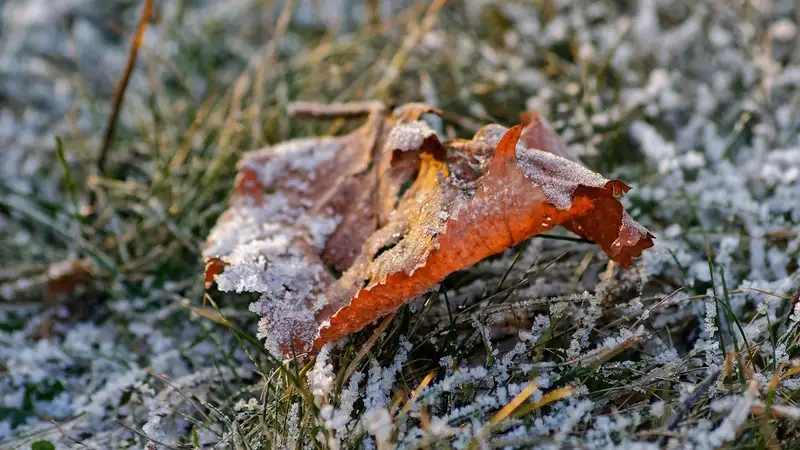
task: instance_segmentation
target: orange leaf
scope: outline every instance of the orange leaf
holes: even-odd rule
[[[388,114],[381,108],[369,109],[366,124],[351,134],[337,138],[315,138],[295,140],[249,154],[242,160],[232,205],[215,227],[206,246],[207,276],[216,279],[220,290],[255,291],[263,295],[250,309],[262,316],[259,332],[273,352],[306,352],[360,329],[433,288],[448,275],[559,225],[597,243],[612,259],[625,268],[652,243],[652,235],[628,216],[616,198],[630,188],[622,182],[605,178],[560,155],[567,147],[538,115],[508,130],[498,125],[485,126],[472,139],[442,142],[420,116],[433,110],[421,104],[409,104]],[[330,110],[354,111],[337,105]],[[319,116],[325,107],[314,107]]]

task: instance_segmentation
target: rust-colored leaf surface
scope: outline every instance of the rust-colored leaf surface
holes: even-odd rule
[[[207,282],[215,281],[221,291],[258,292],[261,298],[250,309],[261,316],[259,335],[273,354],[307,353],[357,330],[434,288],[446,276],[558,225],[598,244],[610,258],[625,268],[654,242],[651,234],[628,216],[617,198],[630,188],[620,181],[609,180],[584,168],[567,154],[564,143],[537,114],[527,117],[525,123],[509,129],[493,124],[480,129],[471,140],[442,141],[421,117],[436,110],[420,104],[409,104],[388,112],[381,104],[303,105],[292,112],[312,116],[365,115],[365,125],[346,136],[297,139],[246,154],[241,160],[231,205],[212,231],[204,249]]]

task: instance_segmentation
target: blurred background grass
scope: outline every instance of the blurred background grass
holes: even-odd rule
[[[798,119],[796,2],[640,1],[313,1],[155,1],[102,171],[97,166],[114,94],[142,8],[142,1],[4,0],[0,40],[0,145],[4,149],[0,185],[0,322],[2,353],[0,392],[8,405],[0,408],[0,435],[23,447],[42,437],[73,446],[142,446],[148,440],[140,428],[157,410],[141,383],[150,384],[177,416],[169,445],[190,448],[207,441],[243,449],[257,441],[267,448],[285,444],[292,405],[300,401],[299,426],[308,441],[325,429],[302,379],[308,368],[271,361],[254,338],[255,315],[246,310],[250,299],[204,292],[199,247],[224,207],[240,153],[293,137],[344,132],[355,123],[289,120],[285,108],[296,99],[321,102],[377,99],[392,105],[421,100],[445,110],[441,130],[449,137],[467,137],[485,123],[515,124],[524,110],[542,111],[589,167],[641,188],[628,201],[636,217],[660,236],[664,258],[622,278],[608,302],[617,305],[590,332],[593,345],[642,319],[615,316],[638,299],[650,309],[684,310],[684,317],[647,328],[676,352],[675,361],[653,363],[650,344],[622,340],[618,350],[560,373],[556,386],[587,386],[599,412],[644,410],[654,394],[676,415],[688,397],[682,384],[700,385],[720,364],[697,363],[703,339],[737,346],[746,333],[736,329],[767,316],[758,340],[763,357],[726,375],[721,392],[745,393],[748,380],[761,373],[763,391],[790,405],[799,399],[793,390],[764,387],[782,364],[797,357],[798,329],[790,319],[798,280],[796,194],[788,170],[800,163],[788,156],[774,185],[759,177],[774,150],[797,148]],[[472,314],[501,299],[499,307],[541,297],[595,291],[606,265],[580,243],[550,241],[523,247],[449,279],[439,294],[399,313],[370,354],[382,366],[390,365],[402,344],[400,335],[413,336],[413,351],[392,389],[410,392],[441,359],[490,365],[493,336],[475,332]],[[780,417],[760,422],[755,416],[740,435],[741,447],[768,447],[796,441],[797,428]],[[532,351],[532,360],[566,364],[566,351],[580,318],[553,323],[545,343]],[[613,437],[659,445],[673,433],[666,419],[650,416]],[[339,392],[345,371],[371,333],[368,329],[333,354]],[[723,306],[715,319],[722,331],[700,331],[708,314],[701,305],[710,288]],[[753,172],[722,198],[703,196],[725,185],[718,180],[737,175],[737,166]],[[763,317],[757,308],[768,296],[752,297],[740,284],[746,280],[777,297]],[[688,409],[690,426],[714,415],[707,400]],[[649,396],[631,404],[616,391],[637,383]],[[255,396],[261,409],[234,409],[235,401]],[[363,429],[342,444],[357,448],[366,434]],[[658,368],[675,383],[641,376]],[[156,373],[186,382],[170,394],[170,385]],[[573,432],[577,443],[587,439],[589,423]],[[679,305],[666,302],[680,288],[687,294]],[[757,259],[758,241],[776,256]],[[451,329],[436,328],[445,307]],[[788,205],[758,213],[758,203]],[[530,378],[515,366],[516,381]],[[447,292],[458,296],[451,312]],[[538,436],[520,446],[548,441]],[[617,370],[631,360],[635,370]],[[727,278],[724,294],[718,270]],[[202,373],[206,383],[191,384]],[[366,358],[357,369],[368,372]],[[46,422],[54,416],[62,428]]]

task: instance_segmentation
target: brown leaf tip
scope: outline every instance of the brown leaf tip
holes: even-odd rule
[[[206,259],[204,272],[204,280],[206,289],[210,289],[213,284],[214,277],[219,274],[223,271],[226,265],[222,259],[218,257],[212,257]]]
[[[632,259],[641,255],[642,251],[653,246],[653,242],[654,236],[644,227],[632,219],[628,213],[622,210],[622,222],[619,229],[617,239],[612,243],[611,248],[610,256],[619,262],[625,268],[629,267],[632,263]]]
[[[623,195],[631,189],[630,186],[619,180],[610,180],[604,185],[604,189],[609,192],[613,196],[618,197]]]

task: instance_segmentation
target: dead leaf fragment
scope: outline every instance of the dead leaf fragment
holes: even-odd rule
[[[225,264],[221,258],[213,257],[212,258],[208,258],[205,262],[204,279],[205,277],[205,288],[208,289],[213,285],[214,277],[219,274],[224,270]]]
[[[27,295],[40,298],[44,292],[44,298],[50,301],[62,300],[67,296],[84,291],[94,273],[91,262],[87,259],[72,255],[63,260],[49,264],[37,265],[22,265],[0,268],[0,299],[16,300]]]
[[[450,274],[559,225],[597,243],[610,258],[626,268],[645,249],[653,245],[650,233],[631,219],[616,198],[629,189],[623,182],[607,179],[560,155],[566,148],[558,136],[538,116],[509,130],[499,125],[485,126],[470,140],[443,141],[420,117],[435,110],[420,104],[408,104],[388,114],[383,107],[357,108],[340,105],[304,107],[320,118],[328,113],[361,111],[368,115],[364,126],[346,136],[297,139],[247,154],[241,161],[231,206],[213,229],[204,250],[207,282],[214,278],[220,290],[250,291],[262,294],[250,309],[262,316],[259,335],[273,353],[307,352],[355,331],[430,290]]]
[[[65,260],[50,265],[47,272],[46,295],[49,298],[54,298],[63,295],[73,293],[76,289],[91,273],[91,266],[88,260],[72,256]]]

